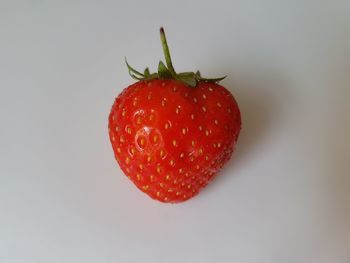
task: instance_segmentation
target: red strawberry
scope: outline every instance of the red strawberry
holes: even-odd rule
[[[153,198],[163,202],[182,202],[196,195],[218,172],[226,162],[230,159],[241,128],[241,121],[239,108],[232,94],[227,89],[215,83],[222,79],[203,79],[198,72],[176,73],[172,65],[164,31],[161,27],[161,38],[167,66],[160,62],[157,73],[150,74],[147,68],[143,74],[135,70],[127,64],[130,74],[139,81],[128,87],[117,97],[112,107],[109,117],[109,135],[116,158],[121,168],[128,177],[141,190]]]

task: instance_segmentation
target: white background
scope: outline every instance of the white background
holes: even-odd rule
[[[20,1],[0,1],[0,263],[19,263],[162,262],[317,263],[350,263],[350,1],[304,1],[245,0],[237,1],[48,1],[41,0]],[[107,132],[107,117],[115,96],[125,87],[132,83],[124,64],[124,55],[137,68],[142,69],[147,65],[154,69],[162,55],[158,32],[162,24],[166,29],[175,67],[180,71],[200,69],[205,76],[229,75],[222,83],[232,91],[241,107],[243,128],[234,158],[218,178],[197,197],[183,204],[167,205],[152,200],[137,190],[121,172],[114,159]]]

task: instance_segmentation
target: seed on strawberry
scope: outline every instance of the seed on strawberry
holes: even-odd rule
[[[176,73],[173,67],[163,27],[160,32],[166,65],[160,60],[157,73],[151,73],[147,67],[142,73],[134,69],[126,62],[130,75],[138,81],[126,88],[116,99],[112,107],[109,117],[109,135],[116,160],[123,171],[136,186],[151,197],[162,202],[169,202],[173,203],[185,201],[193,197],[211,181],[223,166],[231,157],[241,129],[241,121],[239,108],[232,94],[222,86],[216,83],[224,78],[208,79],[204,78],[197,72]]]

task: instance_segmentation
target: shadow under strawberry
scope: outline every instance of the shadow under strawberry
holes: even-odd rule
[[[231,83],[225,84],[234,95],[240,108],[242,123],[241,131],[236,148],[230,161],[224,166],[222,170],[215,179],[215,182],[202,191],[207,193],[216,187],[220,187],[220,184],[228,182],[228,176],[238,176],[237,170],[247,165],[255,165],[251,162],[255,161],[249,156],[253,156],[255,151],[259,150],[259,147],[269,135],[278,125],[280,118],[283,118],[283,110],[280,106],[283,102],[279,101],[279,98],[284,97],[287,99],[291,90],[289,81],[281,73],[279,78],[276,77],[276,73],[268,72],[255,71],[256,75],[254,77],[254,69],[247,69],[248,75],[235,76],[235,82],[231,81]],[[229,73],[228,76],[234,76],[234,73]]]

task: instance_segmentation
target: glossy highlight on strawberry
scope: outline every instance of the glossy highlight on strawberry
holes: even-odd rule
[[[231,157],[241,129],[241,120],[240,113],[237,103],[231,93],[221,85],[217,84],[218,79],[202,79],[199,73],[174,73],[165,37],[164,30],[161,29],[161,38],[166,59],[168,66],[163,65],[158,68],[158,73],[150,73],[146,68],[144,75],[128,66],[130,73],[139,80],[125,89],[115,100],[109,116],[109,134],[115,157],[121,169],[136,186],[151,197],[160,201],[173,203],[185,201],[194,196],[211,181],[223,166]],[[185,78],[180,77],[188,74]]]

